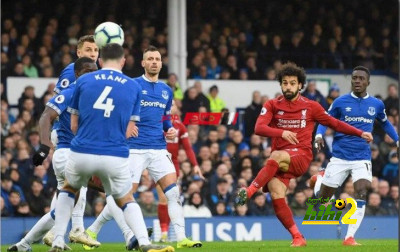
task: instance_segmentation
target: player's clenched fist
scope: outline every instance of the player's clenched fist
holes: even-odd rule
[[[299,142],[296,136],[297,136],[297,133],[294,133],[290,131],[284,130],[282,134],[282,138],[294,145],[298,143],[299,143]]]
[[[369,132],[363,132],[361,136],[361,137],[367,141],[367,142],[371,142],[373,139],[373,137],[371,133]]]
[[[175,128],[171,127],[167,132],[165,136],[168,140],[173,140],[176,136],[177,132]]]

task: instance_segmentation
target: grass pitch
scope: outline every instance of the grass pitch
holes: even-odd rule
[[[293,251],[297,252],[304,251],[322,251],[327,252],[331,251],[333,252],[346,251],[375,252],[382,251],[387,252],[394,251],[398,251],[398,240],[390,239],[392,240],[386,240],[381,239],[377,240],[356,240],[364,246],[350,247],[344,247],[341,240],[311,240],[307,241],[307,247],[297,248],[290,248],[290,240],[278,241],[268,241],[246,242],[204,242],[202,248],[184,249],[176,249],[176,251],[183,252],[187,251],[210,252],[214,251],[217,252],[241,252],[276,251]],[[95,252],[126,251],[123,243],[103,243],[100,248],[91,251]],[[33,252],[47,252],[50,248],[44,245],[36,244],[32,246]],[[69,244],[73,250],[71,251],[85,251],[80,244]],[[0,250],[6,252],[8,245],[2,245]],[[176,248],[176,243],[170,244]]]

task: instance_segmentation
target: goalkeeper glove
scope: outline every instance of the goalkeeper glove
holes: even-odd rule
[[[50,149],[51,148],[45,145],[41,144],[38,151],[34,154],[32,158],[33,162],[34,165],[37,166],[42,165],[43,162],[47,157],[49,153]]]

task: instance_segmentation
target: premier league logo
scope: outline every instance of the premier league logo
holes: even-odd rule
[[[169,96],[167,91],[165,90],[163,90],[162,93],[162,97],[166,100],[168,100]]]
[[[369,107],[368,110],[368,114],[372,116],[375,115],[376,111],[375,112],[375,107]]]

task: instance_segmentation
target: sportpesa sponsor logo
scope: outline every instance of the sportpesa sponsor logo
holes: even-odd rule
[[[372,123],[374,122],[374,120],[363,117],[355,117],[345,116],[345,121],[348,122],[357,122]]]
[[[159,107],[164,109],[166,108],[166,104],[162,103],[157,101],[158,102],[150,102],[142,100],[141,101],[141,106],[144,107],[150,106],[151,107]]]

